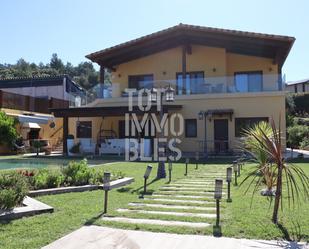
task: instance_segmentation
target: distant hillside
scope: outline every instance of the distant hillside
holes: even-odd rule
[[[61,74],[66,74],[70,76],[73,80],[84,88],[89,89],[99,83],[99,72],[96,70],[91,62],[80,62],[77,66],[73,66],[70,62],[64,64],[60,58],[58,58],[57,54],[53,54],[49,63],[46,64],[40,63],[38,65],[34,63],[30,63],[26,61],[22,58],[18,60],[16,64],[0,64],[0,78],[26,77],[41,76],[55,76]],[[109,83],[109,75],[107,72],[105,75],[105,80]]]

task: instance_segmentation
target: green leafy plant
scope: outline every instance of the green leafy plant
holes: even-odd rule
[[[41,152],[41,148],[42,148],[44,144],[43,141],[39,140],[34,140],[32,145],[36,150],[37,155],[38,157],[40,150]]]
[[[35,189],[54,188],[58,187],[63,184],[64,180],[64,175],[59,171],[61,170],[45,169],[39,169],[34,176],[34,187]]]
[[[24,198],[27,194],[29,190],[28,185],[23,175],[20,174],[16,172],[9,172],[11,173],[6,173],[0,174],[0,209],[9,209],[13,208],[18,205],[21,205]]]
[[[269,158],[266,152],[257,140],[256,137],[262,138],[264,132],[268,136],[270,136],[272,132],[271,127],[267,122],[260,122],[255,125],[244,130],[245,142],[245,146],[248,153],[250,153],[256,163],[257,163],[255,168],[250,175],[260,175],[262,176],[261,180],[261,184],[266,185],[266,191],[260,192],[264,195],[273,195],[273,187],[275,187],[275,176],[273,168],[273,164],[269,163]]]
[[[302,141],[306,138],[308,138],[309,140],[309,127],[304,125],[294,125],[296,126],[289,127],[287,131],[288,133],[288,143],[291,148],[299,148]]]
[[[309,137],[305,137],[300,144],[300,148],[303,149],[308,149],[309,151]]]
[[[277,130],[274,120],[272,118],[271,123],[271,135],[267,134],[263,129],[259,128],[258,127],[260,136],[255,133],[249,133],[256,141],[256,145],[267,154],[269,162],[271,162],[273,166],[272,171],[275,178],[276,184],[276,188],[274,200],[274,207],[273,211],[272,218],[273,223],[278,224],[278,216],[280,202],[282,208],[282,188],[285,186],[287,190],[288,200],[289,207],[293,204],[302,196],[308,199],[309,195],[309,178],[302,169],[294,165],[287,163],[284,158],[282,149],[283,145],[281,135],[281,131],[280,122]],[[254,186],[253,190],[253,194],[257,191],[259,187],[264,176],[259,174],[255,174],[252,172],[242,181],[244,182],[250,178],[252,179],[246,191],[247,192],[252,185]]]
[[[71,161],[68,165],[68,166],[63,168],[62,171],[65,177],[65,180],[66,184],[73,185],[81,185],[88,184],[90,183],[94,173],[93,174],[94,170],[88,167],[88,164],[86,159],[84,159],[79,162],[73,161]]]
[[[0,111],[0,144],[3,145],[12,146],[14,142],[18,137],[18,134],[16,130],[16,120],[8,116],[2,111]]]

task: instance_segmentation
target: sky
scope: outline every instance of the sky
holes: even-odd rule
[[[296,41],[283,67],[283,71],[288,81],[309,78],[309,37],[308,20],[309,0],[303,0],[250,0],[154,0],[26,0],[0,0],[0,63],[15,63],[19,58],[23,58],[27,61],[37,63],[41,62],[48,63],[53,52],[57,54],[64,62],[68,61],[76,65],[82,61],[87,61],[85,55],[132,39],[182,23],[196,25],[265,33],[294,36]]]

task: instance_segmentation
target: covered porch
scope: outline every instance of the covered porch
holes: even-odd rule
[[[81,107],[71,108],[51,109],[51,110],[55,117],[63,119],[63,155],[70,155],[69,147],[79,143],[82,153],[96,155],[109,154],[120,154],[124,153],[125,133],[124,135],[125,127],[125,114],[131,114],[133,113],[140,117],[147,113],[153,113],[158,115],[157,106],[153,105],[149,111],[142,111],[135,105],[130,112],[128,106],[118,106],[96,107]],[[182,108],[182,105],[163,105],[163,113],[168,113]],[[135,139],[143,138],[143,134],[138,134]],[[109,146],[106,146],[107,142]]]

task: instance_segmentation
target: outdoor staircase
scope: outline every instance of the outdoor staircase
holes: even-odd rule
[[[179,226],[196,230],[197,232],[201,232],[201,229],[212,228],[216,221],[214,193],[214,184],[216,178],[225,178],[225,168],[220,168],[220,171],[215,171],[211,168],[207,166],[200,166],[199,170],[192,170],[192,173],[185,177],[171,182],[170,184],[166,184],[151,195],[145,195],[143,199],[138,199],[134,202],[129,203],[127,207],[117,209],[118,217],[102,217],[103,221],[124,224],[133,224],[137,227],[140,225],[175,227]]]

